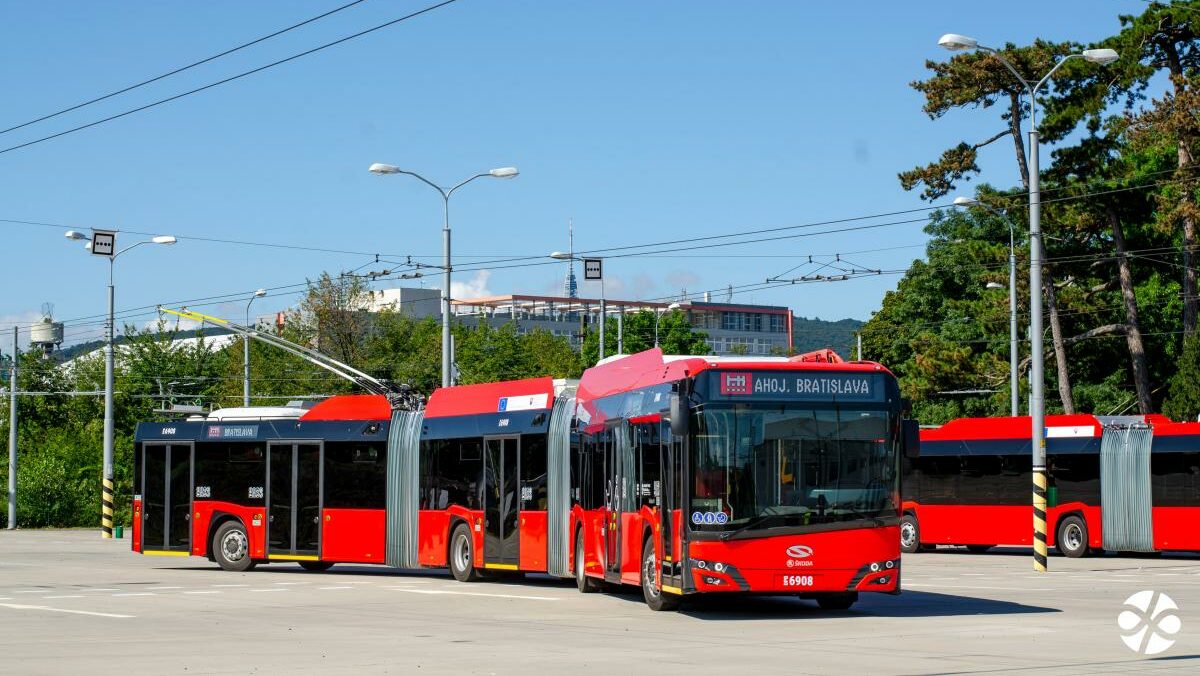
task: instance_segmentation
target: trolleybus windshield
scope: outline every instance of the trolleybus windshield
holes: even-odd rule
[[[695,414],[692,459],[693,482],[688,520],[694,531],[726,534],[770,528],[810,526],[897,517],[898,476],[896,420],[885,410],[847,407],[818,409],[764,402],[732,405],[707,405]]]

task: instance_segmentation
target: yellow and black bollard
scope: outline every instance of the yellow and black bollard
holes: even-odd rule
[[[102,537],[107,539],[113,537],[113,482],[111,478],[105,477],[103,480],[102,503]]]
[[[1034,571],[1039,572],[1047,572],[1047,519],[1046,515],[1047,503],[1047,476],[1046,467],[1033,467],[1033,494],[1034,556]]]

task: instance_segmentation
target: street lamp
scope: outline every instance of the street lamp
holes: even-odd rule
[[[669,304],[664,310],[655,311],[655,338],[654,347],[659,347],[659,321],[663,313],[676,310],[681,307],[679,302]]]
[[[144,244],[173,245],[178,241],[174,236],[160,235],[131,245],[108,256],[109,268],[109,280],[107,292],[108,315],[105,330],[105,379],[103,441],[102,521],[102,538],[112,538],[113,492],[114,380],[114,293],[113,272],[116,259],[125,253]],[[77,231],[71,230],[64,233],[67,238],[73,240],[87,240],[86,248],[91,250],[92,237]]]
[[[404,174],[414,177],[438,191],[444,202],[443,248],[444,258],[443,266],[444,276],[442,298],[442,387],[448,387],[452,384],[451,367],[450,295],[451,277],[451,234],[449,220],[449,201],[451,196],[457,189],[478,178],[484,177],[505,178],[515,178],[519,173],[516,167],[502,167],[474,175],[447,189],[441,187],[417,173],[386,164],[374,163],[367,169],[372,173],[379,175]]]
[[[982,203],[975,199],[963,196],[954,198],[953,204],[961,207],[981,207],[1004,219],[1008,225],[1010,233],[1009,272],[1009,288],[1010,352],[1010,415],[1015,417],[1019,415],[1018,331],[1016,288],[1015,230],[1013,222],[1005,212]],[[987,289],[1000,289],[1006,287],[994,282],[988,282]]]
[[[248,333],[243,337],[244,347],[244,373],[243,396],[243,406],[250,407],[250,337]],[[251,305],[255,299],[266,296],[267,294],[266,289],[257,289],[249,299],[246,306],[246,327],[251,329],[250,316],[250,309]]]
[[[989,53],[1000,61],[1026,90],[1030,104],[1029,157],[1030,292],[1031,382],[1030,406],[1031,424],[1032,468],[1034,488],[1034,570],[1045,573],[1047,557],[1045,512],[1047,479],[1046,467],[1044,407],[1044,374],[1042,330],[1042,246],[1040,224],[1040,183],[1038,153],[1039,136],[1037,128],[1037,92],[1061,66],[1071,59],[1080,58],[1099,65],[1111,63],[1119,58],[1117,52],[1111,49],[1091,49],[1063,57],[1036,83],[1026,80],[1009,60],[996,49],[984,46],[972,37],[950,33],[939,38],[939,45],[951,51],[977,50]]]

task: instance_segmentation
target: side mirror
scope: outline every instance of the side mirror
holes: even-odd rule
[[[674,436],[683,437],[689,433],[690,429],[690,412],[686,396],[678,393],[672,393],[670,396],[670,419],[671,431]]]
[[[904,457],[911,459],[919,458],[920,453],[920,448],[919,425],[916,420],[908,419],[902,419],[902,429],[904,449]]]

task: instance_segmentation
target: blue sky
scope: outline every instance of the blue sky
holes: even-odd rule
[[[368,174],[370,162],[396,163],[446,185],[492,167],[516,165],[522,174],[513,181],[480,180],[464,188],[452,201],[455,265],[502,256],[535,256],[566,248],[566,221],[574,218],[577,249],[586,250],[739,232],[916,208],[923,203],[900,189],[895,175],[961,140],[985,138],[999,128],[993,111],[962,111],[932,123],[908,83],[925,76],[924,60],[948,57],[935,43],[943,32],[963,32],[986,43],[1098,39],[1117,30],[1117,14],[1141,11],[1138,0],[980,3],[958,1],[826,3],[795,2],[462,0],[430,14],[230,84],[62,138],[0,155],[0,218],[179,235],[176,247],[141,247],[117,263],[117,309],[277,287],[370,263],[371,256],[232,245],[183,239],[190,235],[399,256],[441,256],[441,198],[413,178]],[[31,3],[0,0],[1,129],[174,68],[330,9],[340,1],[159,3]],[[921,223],[659,256],[611,259],[606,270],[608,296],[633,299],[751,284],[798,265],[809,255],[892,249],[847,256],[864,268],[901,269],[922,253]],[[33,319],[46,300],[67,321],[103,313],[105,265],[62,237],[63,228],[0,223],[0,332]],[[28,128],[0,135],[0,150],[235,74],[405,14],[430,2],[369,0],[327,19],[151,86]],[[898,275],[774,288],[736,294],[735,301],[784,304],[803,316],[868,318]],[[458,273],[456,295],[559,292],[565,268],[561,264]],[[996,144],[982,154],[983,180],[1009,186],[1018,180],[1011,145]],[[256,302],[256,313],[284,309],[298,298],[281,292]],[[68,342],[99,337],[99,324],[68,323]],[[240,317],[244,302],[206,306],[209,312]]]

